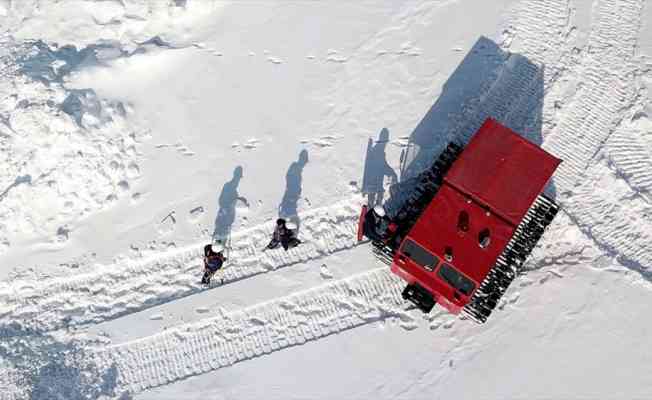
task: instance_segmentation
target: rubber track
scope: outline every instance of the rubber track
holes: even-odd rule
[[[126,261],[103,267],[94,272],[71,278],[67,277],[40,281],[18,281],[0,288],[0,328],[7,327],[19,320],[23,328],[47,331],[73,326],[100,322],[206,290],[199,282],[202,271],[202,254],[204,242],[193,245],[160,253],[139,261]],[[300,237],[305,243],[287,252],[281,249],[261,252],[262,248],[267,244],[273,230],[273,221],[232,235],[232,242],[234,246],[229,255],[230,260],[223,272],[224,282],[228,283],[247,278],[273,270],[325,256],[357,245],[356,225],[362,200],[358,195],[328,207],[315,209],[301,215]]]
[[[403,283],[385,268],[367,272],[342,280],[197,323],[184,325],[150,337],[111,347],[97,353],[98,362],[106,368],[116,366],[118,373],[117,384],[120,392],[126,390],[134,393],[232,365],[236,363],[343,331],[391,316],[402,314],[407,306],[401,296]]]

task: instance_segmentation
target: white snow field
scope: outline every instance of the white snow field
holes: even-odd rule
[[[465,0],[357,2],[160,0],[0,0],[0,400],[34,399],[652,399],[652,152],[652,4],[643,0]],[[368,242],[357,243],[357,220],[362,203],[399,200],[413,176],[430,163],[451,139],[466,141],[487,117],[493,117],[564,160],[547,189],[562,209],[485,325],[449,314],[438,307],[426,316],[400,298],[404,283],[373,257]],[[201,286],[202,251],[213,235],[229,239],[227,269],[209,287]],[[302,244],[292,250],[263,250],[279,215],[297,220]]]

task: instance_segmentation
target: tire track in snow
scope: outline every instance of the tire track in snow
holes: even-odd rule
[[[153,336],[111,347],[97,353],[97,358],[107,369],[113,366],[118,370],[117,384],[121,391],[127,390],[134,393],[232,365],[239,362],[350,329],[389,317],[405,315],[406,304],[401,296],[402,283],[388,269],[383,267],[315,288],[263,303],[217,317],[181,326]]]
[[[579,89],[561,118],[557,127],[544,144],[545,148],[564,160],[555,176],[555,182],[562,191],[572,191],[593,158],[623,118],[624,111],[635,98],[636,89],[632,81],[635,66],[631,63],[640,24],[642,2],[635,0],[603,0],[598,3],[594,10],[596,23],[589,36],[588,51],[579,74],[582,78]]]
[[[527,0],[520,3],[514,13],[514,21],[503,31],[508,47],[512,47],[510,36],[515,35],[518,41],[514,47],[515,52],[526,56],[532,61],[542,66],[540,85],[532,85],[528,90],[526,101],[521,101],[519,106],[512,111],[505,124],[525,136],[531,138],[538,135],[543,137],[547,132],[544,126],[549,126],[554,120],[556,110],[553,102],[544,102],[544,94],[549,94],[559,80],[576,62],[573,58],[574,47],[571,43],[575,37],[576,30],[573,24],[574,12],[568,0]]]
[[[621,264],[640,273],[646,280],[652,280],[652,270],[650,270],[651,253],[649,244],[652,243],[652,233],[649,229],[652,225],[652,205],[645,199],[635,193],[624,179],[619,179],[602,161],[599,165],[598,173],[591,176],[583,185],[576,189],[575,195],[568,198],[565,202],[571,217],[597,244],[611,256],[619,257]]]
[[[101,268],[96,271],[71,278],[65,277],[42,281],[17,281],[0,288],[0,329],[11,335],[17,323],[24,330],[50,331],[66,327],[101,322],[206,290],[199,283],[201,277],[203,244],[197,244],[154,255],[135,262],[129,260]],[[357,222],[362,199],[356,195],[331,206],[312,210],[301,215],[300,234],[304,244],[286,252],[281,249],[261,252],[262,248],[268,241],[273,228],[273,221],[232,235],[234,245],[229,254],[230,260],[223,272],[224,282],[229,283],[330,254],[357,245]]]
[[[571,26],[572,10],[567,0],[551,0],[547,1],[531,0],[521,4],[516,11],[516,18],[521,26],[528,27],[524,30],[516,29],[521,42],[516,51],[510,55],[498,77],[491,84],[487,91],[471,101],[453,133],[452,138],[462,138],[466,143],[482,124],[487,117],[492,117],[507,126],[534,141],[541,141],[540,112],[539,108],[543,107],[543,99],[544,91],[550,88],[567,68],[572,50],[570,43],[573,30]]]
[[[642,214],[632,209],[628,202],[614,201],[612,193],[596,191],[589,167],[636,100],[638,88],[634,81],[636,66],[632,60],[636,46],[643,4],[641,0],[601,0],[594,8],[594,18],[596,22],[589,35],[587,53],[579,71],[582,81],[573,99],[561,117],[555,130],[546,140],[543,147],[564,160],[553,179],[561,194],[561,203],[582,229],[602,247],[627,259],[633,268],[645,272],[652,261],[651,252],[643,250],[649,246],[652,223],[649,212],[644,209]],[[636,197],[636,192],[630,188],[629,195],[620,198]],[[613,221],[611,228],[602,226],[603,221]],[[621,221],[637,221],[630,224],[615,223]]]
[[[120,390],[135,393],[222,368],[257,357],[381,320],[394,317],[400,319],[402,328],[409,329],[415,328],[414,319],[407,311],[414,307],[402,299],[401,293],[405,283],[390,272],[388,268],[382,267],[310,289],[203,320],[178,326],[161,333],[98,350],[96,354],[102,369],[113,368],[117,371],[117,384]],[[565,223],[558,227],[559,231],[549,232],[543,236],[550,238],[542,244],[546,249],[539,248],[535,263],[544,262],[554,265],[561,263],[567,256],[576,263],[580,261],[589,262],[591,257],[600,253],[593,253],[585,247],[577,251],[577,238],[558,238],[571,223],[564,215]]]
[[[510,30],[514,30],[519,41],[516,52],[524,54],[531,60],[546,66],[544,86],[548,89],[564,71],[568,65],[567,59],[570,55],[572,49],[569,42],[574,31],[572,24],[573,11],[568,0],[527,0],[520,3],[515,13],[515,27],[509,27],[504,33],[511,34]]]
[[[508,124],[510,114],[524,103],[532,103],[536,99],[529,99],[527,95],[531,87],[536,86],[541,77],[541,68],[519,54],[511,54],[507,60],[498,77],[485,95],[480,97],[462,118],[464,122],[452,130],[452,137],[467,143],[488,117],[491,117],[513,129],[520,131],[517,127]]]
[[[611,136],[605,146],[608,154],[609,159],[613,162],[615,168],[624,178],[633,190],[647,197],[648,202],[652,203],[652,152],[649,145],[640,138],[641,132],[636,130],[631,129],[621,128]]]

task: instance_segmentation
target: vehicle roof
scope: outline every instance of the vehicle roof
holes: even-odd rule
[[[487,205],[493,212],[500,215],[515,226],[518,225],[532,203],[541,192],[561,161],[513,131],[492,119],[487,119],[471,140],[444,178],[446,182],[472,197],[479,203]]]

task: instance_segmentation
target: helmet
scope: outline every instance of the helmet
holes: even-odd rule
[[[223,251],[224,249],[224,245],[221,240],[218,240],[214,241],[211,247],[211,249],[214,253],[218,253]]]
[[[286,228],[290,230],[294,230],[297,229],[297,224],[291,221],[290,221],[285,224]]]
[[[375,214],[376,214],[380,217],[384,217],[386,214],[384,208],[380,205],[378,205],[373,208]]]

